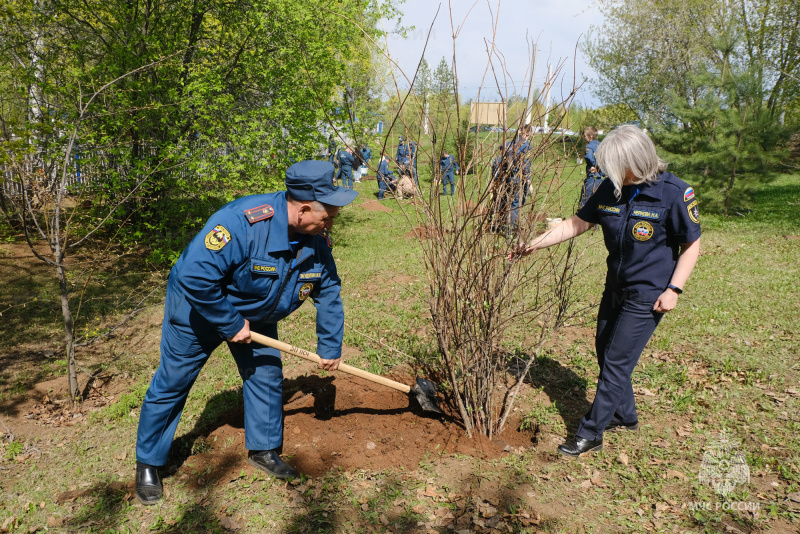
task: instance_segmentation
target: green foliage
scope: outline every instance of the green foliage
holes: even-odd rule
[[[657,141],[668,154],[674,170],[696,186],[706,209],[718,209],[725,213],[748,205],[753,187],[757,182],[771,179],[777,170],[786,171],[788,128],[798,128],[800,116],[797,100],[800,93],[800,52],[799,3],[791,0],[751,0],[740,3],[692,0],[602,0],[599,6],[606,19],[602,28],[593,27],[591,36],[583,45],[592,65],[601,76],[593,84],[601,98],[610,105],[633,111],[640,122],[656,134]]]
[[[755,185],[773,179],[779,172],[788,152],[784,148],[789,132],[776,122],[764,103],[763,93],[757,80],[751,72],[743,71],[733,65],[729,65],[727,72],[702,72],[689,78],[697,97],[691,101],[674,94],[669,108],[676,121],[667,127],[657,130],[660,147],[668,152],[675,171],[686,180],[697,185],[702,193],[704,208],[718,209],[727,214],[733,209],[739,209],[748,205]]]
[[[378,18],[398,16],[392,2],[379,5],[363,0],[347,0],[325,9],[313,3],[279,0],[208,1],[170,0],[143,7],[121,0],[101,1],[61,0],[44,3],[12,0],[0,16],[0,38],[5,46],[0,52],[0,134],[0,159],[18,158],[32,146],[55,168],[79,158],[82,173],[95,187],[78,187],[74,193],[94,196],[93,221],[111,214],[107,227],[129,244],[156,244],[153,260],[170,262],[201,223],[201,216],[242,194],[280,188],[283,170],[293,161],[314,157],[323,139],[319,128],[336,104],[345,79],[362,92],[359,102],[374,101],[372,54],[365,41],[379,36]],[[92,92],[115,79],[116,83],[93,102],[82,124],[73,155],[65,153],[68,134],[78,127],[76,120]],[[11,129],[18,139],[12,143]]]
[[[582,134],[583,129],[589,126],[593,126],[599,130],[608,131],[618,125],[631,122],[637,120],[637,115],[627,104],[609,104],[596,109],[587,110],[581,119],[577,131]]]
[[[5,457],[9,460],[14,460],[17,455],[21,454],[24,449],[24,445],[20,442],[15,440],[11,440],[6,446]]]
[[[800,83],[797,69],[800,64],[800,32],[796,22],[800,16],[800,4],[793,0],[749,0],[740,4],[719,0],[601,0],[597,8],[603,13],[603,26],[594,26],[582,47],[595,71],[600,74],[597,80],[592,80],[592,87],[605,103],[626,105],[635,111],[639,119],[648,126],[656,123],[669,124],[672,120],[668,111],[673,93],[692,102],[699,96],[693,74],[703,70],[721,71],[730,64],[738,63],[742,69],[751,73],[763,91],[765,103],[776,121],[782,111],[788,111],[797,99]]]

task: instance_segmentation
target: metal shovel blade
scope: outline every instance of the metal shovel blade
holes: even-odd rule
[[[411,388],[411,391],[415,396],[421,408],[426,411],[442,414],[444,413],[438,405],[436,398],[437,389],[435,384],[429,380],[421,378],[416,378],[416,385]]]

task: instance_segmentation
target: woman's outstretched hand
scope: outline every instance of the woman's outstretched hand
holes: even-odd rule
[[[514,261],[528,255],[537,249],[528,243],[524,241],[519,241],[511,252],[508,254],[507,259],[510,261]]]

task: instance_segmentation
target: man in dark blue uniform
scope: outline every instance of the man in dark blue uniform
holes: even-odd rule
[[[608,251],[606,284],[599,308],[595,344],[600,371],[596,395],[591,408],[583,417],[574,438],[557,447],[560,454],[573,457],[603,448],[603,432],[612,429],[638,430],[639,425],[631,379],[632,373],[644,348],[664,314],[674,309],[699,256],[701,232],[697,202],[693,188],[666,170],[666,163],[659,159],[654,145],[645,132],[632,125],[623,125],[611,131],[598,148],[597,158],[608,176],[578,213],[526,245],[519,245],[510,258],[563,242],[585,232],[597,224],[602,227],[605,245]]]
[[[250,464],[278,478],[292,478],[298,473],[278,456],[283,442],[282,401],[282,364],[278,350],[251,344],[250,330],[277,339],[277,324],[311,297],[317,309],[317,352],[322,357],[321,369],[336,370],[341,354],[344,317],[338,276],[327,235],[341,206],[351,203],[358,193],[332,185],[334,166],[324,161],[304,161],[293,165],[286,171],[286,191],[244,197],[231,202],[212,215],[202,231],[188,245],[169,275],[162,332],[160,365],[151,382],[142,407],[137,438],[135,495],[144,504],[155,504],[162,497],[162,486],[156,467],[165,465],[178,422],[191,386],[214,349],[226,340],[243,381],[245,439]]]
[[[587,142],[584,159],[586,167],[586,175],[578,208],[583,207],[588,199],[596,190],[605,176],[600,169],[596,161],[595,154],[599,144],[597,140],[598,134],[597,129],[592,126],[589,126],[584,129],[584,138]]]
[[[525,204],[528,189],[531,182],[531,162],[530,153],[532,148],[529,142],[532,132],[532,126],[528,124],[522,126],[518,131],[516,139],[509,141],[506,147],[504,158],[506,163],[507,195],[510,200],[509,217],[509,224],[507,231],[511,234],[516,230],[520,207]]]
[[[443,194],[445,197],[447,194],[447,184],[450,183],[450,195],[454,195],[455,181],[454,172],[458,172],[459,170],[458,164],[453,156],[446,151],[443,151],[443,154],[440,160],[440,171],[442,176]]]
[[[404,167],[408,167],[410,162],[410,155],[408,146],[405,142],[403,137],[400,135],[396,156],[396,161],[399,166]]]
[[[361,160],[363,164],[361,171],[361,179],[367,179],[368,167],[371,161],[372,155],[371,149],[365,144],[361,146],[360,150]]]
[[[348,147],[346,149],[339,152],[339,160],[340,166],[339,173],[342,179],[344,187],[351,189],[354,187],[353,180],[353,174],[352,169],[354,162],[353,152],[352,148]]]
[[[379,187],[378,200],[383,200],[387,190],[394,192],[396,188],[397,181],[389,167],[390,159],[384,152],[379,165],[377,178]]]
[[[337,144],[333,134],[329,135],[328,154],[328,159],[329,163],[334,164],[338,163],[337,158]]]

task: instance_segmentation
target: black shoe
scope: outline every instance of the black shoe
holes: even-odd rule
[[[578,457],[586,452],[595,451],[599,451],[603,449],[603,443],[602,438],[598,440],[590,440],[578,437],[561,445],[557,449],[560,454],[572,457]]]
[[[152,505],[161,500],[163,491],[162,484],[155,466],[136,462],[135,494],[139,502],[144,505]]]
[[[618,429],[633,431],[639,431],[639,425],[638,420],[631,423],[626,423],[618,421],[613,421],[609,423],[605,430],[608,431],[614,431]]]
[[[248,458],[248,463],[253,466],[279,479],[291,479],[297,477],[299,473],[282,460],[276,450],[266,450],[264,451],[250,451]]]

